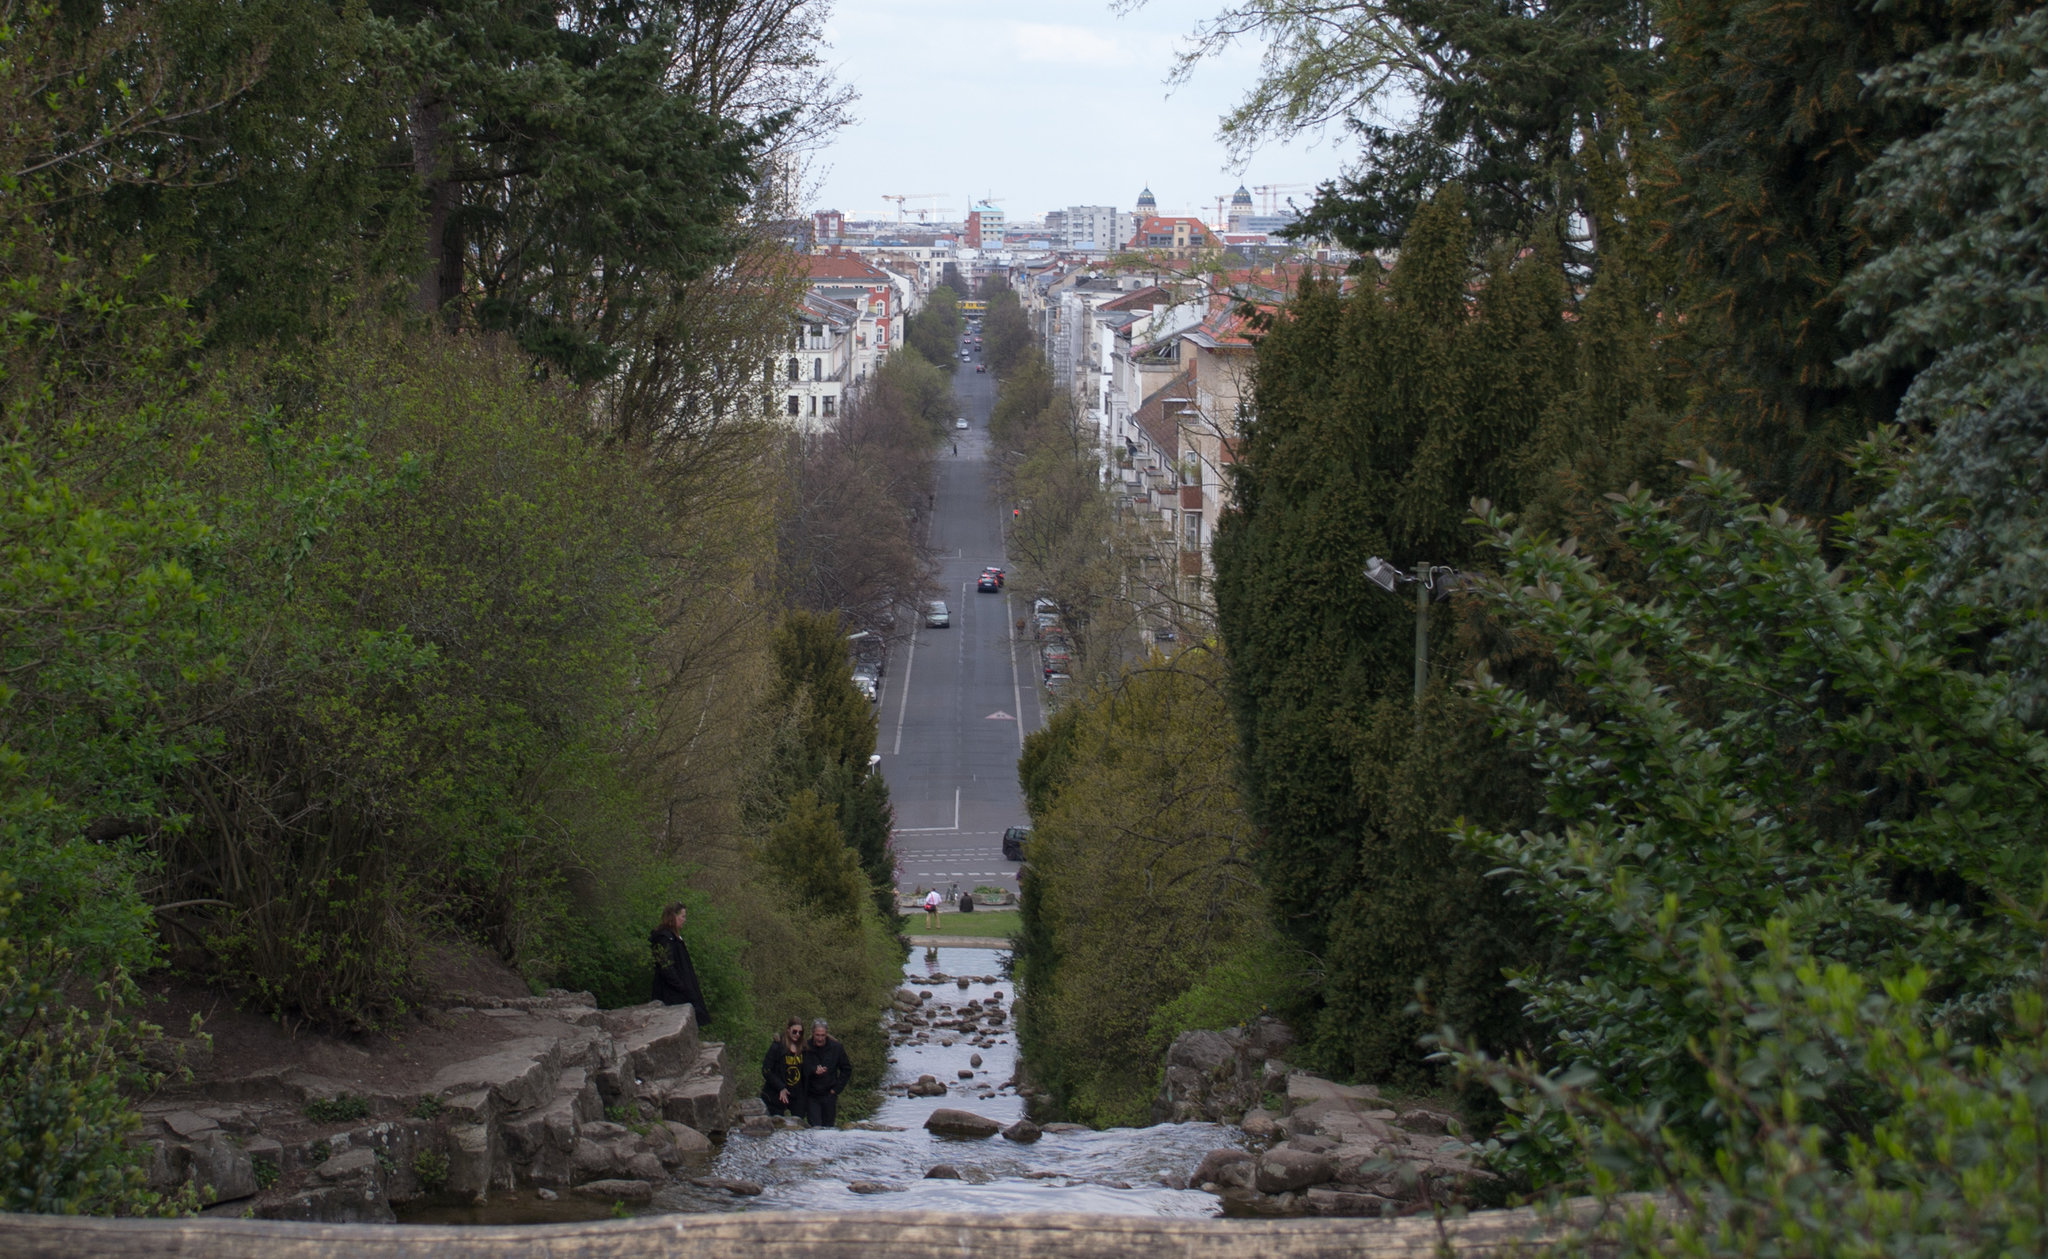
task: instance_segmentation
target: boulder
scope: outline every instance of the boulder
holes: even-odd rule
[[[526,1037],[504,1043],[493,1053],[445,1067],[429,1082],[428,1093],[445,1098],[487,1090],[508,1114],[540,1105],[551,1096],[560,1070],[560,1042],[555,1037]]]
[[[1261,1107],[1246,1112],[1241,1122],[1242,1130],[1248,1138],[1263,1141],[1272,1140],[1276,1134],[1275,1118]]]
[[[362,1176],[374,1176],[379,1170],[374,1151],[368,1148],[359,1147],[333,1156],[316,1167],[316,1175],[320,1180],[337,1181]]]
[[[915,1097],[944,1096],[948,1088],[934,1076],[928,1074],[922,1076],[908,1088],[908,1095]]]
[[[940,1164],[929,1168],[925,1174],[925,1179],[943,1179],[958,1180],[962,1179],[961,1174],[957,1168],[948,1164]]]
[[[1016,1143],[1025,1144],[1033,1143],[1040,1139],[1041,1129],[1029,1119],[1021,1119],[1001,1131],[1004,1137]]]
[[[1220,1149],[1209,1152],[1189,1177],[1189,1184],[1200,1186],[1206,1183],[1228,1184],[1232,1182],[1223,1176],[1225,1169],[1254,1163],[1254,1156],[1247,1151],[1236,1149]]]
[[[851,1192],[870,1195],[903,1191],[901,1187],[871,1180],[857,1180],[848,1183],[848,1188]]]
[[[1436,1111],[1417,1108],[1401,1112],[1395,1122],[1401,1128],[1409,1132],[1421,1134],[1445,1134],[1449,1131],[1448,1117]]]
[[[492,1178],[494,1155],[496,1147],[494,1125],[487,1123],[449,1125],[446,1152],[449,1159],[449,1170],[446,1182],[446,1189],[480,1200],[487,1194]]]
[[[693,1008],[687,1005],[667,1006],[650,1003],[629,1009],[607,1012],[606,1018],[623,1057],[637,1079],[648,1080],[684,1077],[692,1071],[699,1053],[699,1037]]]
[[[979,1069],[983,1064],[983,1058],[978,1052],[970,1055],[969,1063],[971,1067]]]
[[[189,1110],[182,1110],[167,1114],[163,1118],[164,1125],[174,1134],[181,1139],[189,1139],[216,1129],[220,1126],[212,1119]]]
[[[984,1138],[996,1135],[1002,1127],[994,1121],[968,1111],[951,1108],[941,1108],[932,1112],[923,1125],[925,1129],[939,1135],[973,1138]]]
[[[629,1179],[606,1179],[588,1182],[574,1188],[573,1192],[585,1197],[618,1201],[645,1202],[651,1200],[655,1191],[654,1185],[645,1181]]]
[[[763,1185],[753,1181],[735,1178],[703,1177],[693,1178],[690,1183],[705,1188],[721,1189],[734,1196],[760,1196],[764,1191]]]
[[[661,1125],[670,1139],[666,1148],[669,1153],[663,1158],[672,1157],[679,1161],[684,1158],[696,1156],[709,1156],[714,1150],[709,1138],[697,1130],[680,1123],[669,1121]]]
[[[180,1180],[188,1179],[196,1186],[203,1202],[226,1202],[250,1196],[258,1191],[251,1155],[217,1127],[209,1126],[171,1157],[174,1169],[182,1165]]]
[[[1337,1161],[1328,1154],[1297,1150],[1282,1146],[1269,1151],[1259,1159],[1254,1184],[1260,1192],[1270,1194],[1288,1193],[1335,1179],[1338,1168]]]
[[[1302,1201],[1311,1214],[1323,1216],[1358,1217],[1368,1218],[1396,1214],[1399,1205],[1386,1198],[1374,1194],[1334,1185],[1314,1185],[1303,1192]]]

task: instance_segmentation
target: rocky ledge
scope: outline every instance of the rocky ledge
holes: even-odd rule
[[[432,1194],[480,1204],[493,1192],[532,1187],[545,1197],[564,1192],[628,1201],[643,1201],[680,1169],[701,1170],[734,1111],[734,1072],[723,1045],[701,1041],[691,1007],[643,1006],[600,1011],[590,995],[556,990],[537,998],[481,998],[428,1015],[475,1028],[462,1058],[436,1065],[427,1076],[379,1084],[374,1062],[351,1083],[283,1063],[242,1075],[166,1087],[141,1105],[151,1187],[169,1191],[190,1183],[213,1209],[261,1218],[332,1222],[392,1222],[394,1205]]]
[[[1458,1138],[1458,1119],[1447,1110],[1424,1104],[1390,1104],[1370,1085],[1344,1085],[1294,1070],[1277,1055],[1292,1045],[1292,1034],[1274,1020],[1261,1020],[1248,1029],[1188,1032],[1174,1041],[1154,1115],[1177,1122],[1196,1120],[1240,1124],[1246,1145],[1211,1151],[1189,1177],[1189,1185],[1220,1196],[1228,1214],[1272,1216],[1315,1215],[1371,1217],[1405,1215],[1437,1206],[1476,1205],[1477,1190],[1495,1177],[1477,1164],[1473,1147]]]

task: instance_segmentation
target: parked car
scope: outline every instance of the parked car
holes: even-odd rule
[[[1029,826],[1013,826],[1005,829],[1000,846],[1004,860],[1020,861],[1024,859],[1025,846],[1031,831]]]
[[[1044,676],[1044,686],[1049,693],[1057,695],[1070,680],[1069,675],[1063,672],[1052,672]]]
[[[879,699],[879,677],[870,666],[863,665],[856,668],[852,676],[853,685],[871,702]]]
[[[954,427],[957,430],[967,430],[970,426],[968,420],[963,417],[956,419]]]
[[[986,371],[986,365],[982,363],[977,363],[975,369],[979,373]]]
[[[950,614],[948,606],[944,601],[931,601],[927,606],[925,616],[925,626],[933,628],[946,628],[950,626]]]
[[[963,349],[960,354],[960,358],[964,361],[969,360],[971,356],[969,351]]]

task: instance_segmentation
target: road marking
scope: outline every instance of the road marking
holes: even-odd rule
[[[1017,721],[1020,751],[1024,749],[1025,739],[1024,722],[1021,716],[1023,710],[1017,665],[1016,623],[1009,597],[1004,594],[1005,620],[1008,629],[1010,665],[1013,684],[1013,703],[1020,715]]]
[[[958,831],[960,827],[961,797],[961,788],[956,786],[953,830]]]
[[[1010,714],[1000,710],[989,715],[986,720],[1017,720]]]
[[[902,684],[902,695],[899,705],[899,715],[892,752],[893,755],[900,755],[905,716],[907,712],[907,703],[918,635],[914,628],[906,662]]]

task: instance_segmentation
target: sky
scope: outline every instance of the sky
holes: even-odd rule
[[[1218,119],[1256,79],[1260,49],[1240,46],[1170,93],[1165,83],[1177,47],[1198,21],[1214,15],[1222,0],[1154,0],[1132,15],[1117,16],[1105,0],[1035,0],[1028,4],[933,3],[914,0],[838,0],[826,31],[840,79],[860,91],[855,118],[818,157],[812,175],[823,182],[812,208],[840,210],[850,218],[895,217],[896,207],[883,194],[945,194],[909,205],[951,210],[958,220],[972,204],[988,196],[1015,221],[1074,204],[1132,208],[1141,188],[1150,186],[1163,214],[1215,215],[1214,198],[1239,186],[1311,184],[1337,174],[1345,153],[1329,141],[1268,143],[1239,174],[1226,169],[1228,152],[1216,135]],[[1309,187],[1291,192],[1305,206]]]

